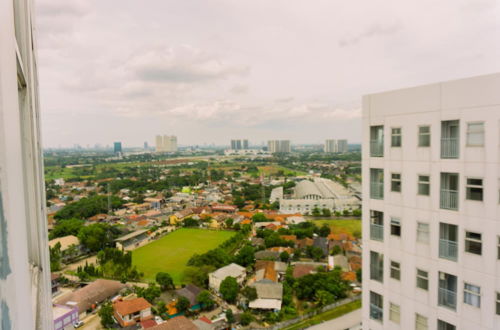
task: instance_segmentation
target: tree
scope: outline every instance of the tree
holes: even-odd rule
[[[316,217],[320,216],[321,214],[320,210],[318,209],[320,208],[314,207],[314,209],[312,211],[312,215]]]
[[[196,299],[199,304],[201,304],[202,309],[207,310],[208,310],[212,309],[215,303],[213,299],[212,300],[212,296],[209,291],[205,290],[201,292],[200,292],[197,297]]]
[[[330,217],[331,215],[331,211],[329,209],[325,208],[323,208],[322,211],[322,215],[325,217]]]
[[[136,285],[135,289],[138,296],[138,297],[142,297],[144,298],[152,304],[154,303],[155,299],[159,297],[161,295],[161,291],[159,287],[155,284],[151,282],[147,288],[137,287]]]
[[[84,222],[83,220],[75,219],[66,219],[64,220],[58,220],[55,225],[53,229],[49,233],[49,239],[52,239],[65,236],[72,235],[77,236],[80,230],[83,226]]]
[[[182,222],[184,227],[198,227],[199,225],[199,221],[196,220],[190,217],[189,217]]]
[[[112,240],[111,233],[108,232],[109,226],[101,223],[97,223],[91,225],[82,227],[79,232],[78,237],[80,243],[93,252],[96,252],[102,249],[106,246],[111,243]]]
[[[315,296],[318,306],[324,306],[334,302],[335,298],[330,292],[323,290],[318,290]]]
[[[241,325],[246,326],[250,324],[254,319],[253,315],[248,311],[245,312],[240,315],[240,319]]]
[[[357,281],[361,283],[362,281],[362,270],[360,267],[357,271],[356,269],[356,277]]]
[[[255,252],[254,248],[250,245],[245,245],[239,252],[236,256],[235,258],[235,262],[240,265],[244,267],[254,264],[255,258]]]
[[[228,324],[233,324],[235,322],[235,318],[231,309],[229,308],[225,311],[226,317]]]
[[[336,245],[332,248],[331,255],[334,256],[340,254],[342,251],[341,247],[337,245]]]
[[[110,328],[114,325],[113,314],[113,308],[111,304],[112,303],[106,302],[108,303],[103,304],[100,309],[99,308],[98,314],[101,319],[101,324],[105,329]]]
[[[183,296],[179,296],[177,301],[176,304],[176,308],[178,311],[179,312],[183,313],[189,310],[190,306],[190,300]]]
[[[270,220],[265,216],[265,214],[261,212],[260,212],[258,212],[252,216],[252,220],[254,223],[259,222],[266,222]]]
[[[233,225],[234,220],[231,218],[229,218],[225,220],[226,229],[227,228],[231,228]]]
[[[258,298],[256,289],[255,287],[247,286],[242,290],[242,294],[250,301],[256,300]]]
[[[191,283],[197,285],[197,286],[206,288],[208,284],[208,274],[212,272],[216,269],[214,266],[208,265],[204,265],[200,267],[187,267],[183,274],[183,281],[187,283]]]
[[[361,217],[362,213],[361,209],[356,209],[352,211],[352,215],[355,217]]]
[[[168,289],[175,289],[175,286],[172,278],[169,273],[163,272],[158,272],[156,276],[156,282],[159,284],[163,291],[167,290]]]
[[[49,247],[50,261],[50,265],[51,271],[59,271],[61,268],[60,261],[61,263],[61,243],[57,242],[53,248]]]
[[[331,232],[331,231],[330,227],[326,224],[323,224],[318,231],[319,232],[319,236],[323,237],[327,237]]]
[[[279,257],[282,262],[288,262],[290,257],[289,253],[286,251],[282,251],[284,252],[281,252]]]
[[[342,213],[344,217],[345,216],[349,216],[350,215],[350,211],[348,209],[344,209]]]
[[[223,299],[230,303],[232,303],[236,302],[237,294],[238,296],[239,286],[235,278],[230,276],[228,276],[221,282],[219,290],[221,294]]]

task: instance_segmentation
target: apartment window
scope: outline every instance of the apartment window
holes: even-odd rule
[[[428,321],[427,317],[421,315],[417,313],[416,315],[415,322],[415,330],[428,330]]]
[[[440,209],[458,210],[459,182],[459,177],[457,173],[441,173],[441,181],[440,204]]]
[[[497,236],[497,259],[500,260],[500,236]]]
[[[372,291],[370,291],[370,318],[382,322],[383,320],[383,297],[380,295]]]
[[[377,253],[379,252],[370,251],[370,279],[378,281],[382,283],[383,281],[384,259],[383,254]]]
[[[453,120],[451,121],[442,121],[441,128],[441,158],[446,159],[455,158],[459,157],[459,120]]]
[[[466,197],[468,200],[483,201],[483,179],[471,178],[467,178],[466,191]]]
[[[431,136],[430,135],[430,126],[419,126],[418,137],[418,146],[421,147],[429,147],[430,145]]]
[[[397,173],[392,173],[391,176],[391,191],[396,192],[401,192],[401,174]]]
[[[417,287],[424,290],[428,290],[428,273],[429,272],[418,269],[417,268],[416,283]]]
[[[480,288],[479,286],[471,285],[473,284],[464,283],[464,303],[468,304],[475,307],[480,307]]]
[[[499,315],[500,315],[500,293],[497,292],[496,295],[496,314]]]
[[[401,128],[392,128],[391,131],[391,147],[401,147],[402,141]]]
[[[478,233],[470,232],[466,231],[465,240],[465,251],[471,253],[479,255],[483,254],[482,253],[482,234]]]
[[[443,223],[440,223],[440,228],[439,251],[439,257],[442,258],[454,261],[456,261],[458,257],[458,227],[455,225]]]
[[[457,287],[457,277],[453,275],[442,272],[439,272],[438,293],[438,305],[449,308],[454,310],[456,309]]]
[[[370,156],[373,157],[383,157],[384,147],[384,136],[383,132],[384,128],[383,126],[371,126],[370,129]]]
[[[391,218],[391,224],[390,228],[391,232],[391,235],[400,237],[401,235],[401,226],[400,219],[396,218]]]
[[[370,213],[370,237],[372,240],[376,240],[383,241],[384,237],[384,230],[383,219],[384,215],[383,212],[371,210]]]
[[[392,303],[390,303],[389,315],[389,319],[393,322],[399,324],[400,322],[400,306]]]
[[[383,199],[384,197],[384,173],[383,169],[377,169],[373,168],[371,169],[370,170],[370,198],[375,199]]]
[[[453,325],[441,320],[438,320],[438,330],[456,330],[456,327]]]
[[[467,123],[467,146],[484,146],[484,123],[482,122],[470,122],[472,123]]]
[[[428,244],[429,242],[429,238],[430,234],[429,225],[428,223],[417,222],[417,242]]]
[[[418,178],[418,194],[421,195],[427,196],[430,195],[430,177],[426,175],[419,175]]]
[[[399,262],[391,261],[390,266],[390,274],[391,278],[398,280],[400,280],[401,273],[400,264]]]

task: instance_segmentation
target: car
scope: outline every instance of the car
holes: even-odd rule
[[[155,317],[154,319],[157,324],[160,324],[164,322],[164,320],[159,316],[155,316]]]
[[[73,327],[75,328],[79,328],[83,326],[84,324],[84,322],[79,320],[74,322],[73,323]]]

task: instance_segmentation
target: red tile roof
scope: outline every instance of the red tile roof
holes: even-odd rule
[[[129,300],[117,301],[113,306],[114,310],[118,312],[119,314],[123,316],[135,313],[146,309],[152,307],[152,306],[148,301],[141,297],[142,298],[138,298]]]

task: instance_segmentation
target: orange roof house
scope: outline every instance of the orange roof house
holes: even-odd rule
[[[118,301],[113,304],[114,314],[115,317],[122,327],[126,327],[134,325],[139,322],[152,319],[153,317],[151,310],[152,305],[148,301],[141,297],[129,300]]]
[[[281,235],[280,237],[284,240],[291,241],[295,243],[297,242],[297,239],[296,235]]]

